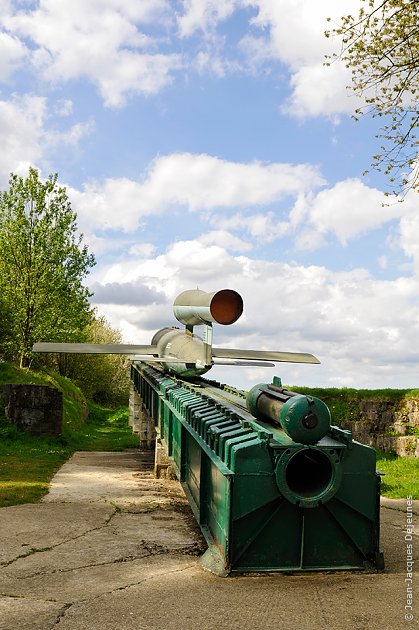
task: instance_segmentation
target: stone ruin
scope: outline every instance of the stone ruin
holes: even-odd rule
[[[19,430],[27,432],[33,436],[57,436],[61,434],[62,430],[63,406],[63,397],[62,392],[49,386],[21,384],[7,384],[3,386],[3,396],[5,404],[5,412],[6,416]]]

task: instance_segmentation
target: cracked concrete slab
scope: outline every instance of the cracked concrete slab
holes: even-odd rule
[[[30,504],[1,508],[0,513],[0,528],[1,534],[0,557],[0,567],[13,561],[20,557],[30,556],[34,550],[49,549],[80,536],[105,524],[114,513],[116,508],[112,505],[103,503],[98,505],[82,505],[64,504],[57,507],[52,505]]]
[[[99,618],[101,630],[114,630],[117,618],[124,630],[177,630],[181,628],[205,630],[239,628],[243,630],[265,630],[271,628],[285,630],[346,630],[406,628],[406,622],[401,619],[401,611],[394,611],[394,601],[389,601],[384,576],[357,575],[354,586],[353,576],[346,574],[265,575],[228,578],[224,580],[203,572],[196,565],[181,571],[174,571],[155,576],[123,590],[119,590],[91,601],[77,603],[67,610],[60,624],[60,630],[78,630],[95,627]]]
[[[144,549],[139,552],[138,557],[116,562],[102,563],[98,562],[93,564],[66,570],[54,570],[17,579],[12,575],[6,573],[0,580],[0,590],[4,596],[37,599],[43,598],[48,601],[60,602],[64,604],[69,602],[90,601],[100,596],[114,592],[170,572],[189,567],[195,563],[195,558],[189,558],[185,555],[179,556],[173,556],[163,553],[155,555],[152,551]]]
[[[220,629],[263,630],[270,627],[285,630],[402,629],[413,628],[419,616],[416,603],[415,619],[409,622],[405,620],[406,588],[406,543],[405,539],[406,515],[401,501],[395,510],[382,506],[382,543],[387,567],[384,573],[266,574],[219,578],[203,570],[197,560],[206,547],[178,482],[154,479],[152,475],[152,454],[132,451],[123,453],[77,453],[60,470],[52,481],[49,493],[40,504],[0,509],[0,630],[51,630],[57,627],[63,630],[194,630]],[[417,563],[419,545],[417,523],[412,545]]]
[[[15,598],[0,596],[0,630],[9,630],[13,629],[26,630],[43,630],[55,627],[64,611],[62,604],[54,602],[45,601],[44,599],[38,600],[34,599],[29,601],[25,599]]]
[[[27,556],[18,558],[4,570],[0,576],[0,592],[5,590],[4,578],[21,580],[51,572],[51,567],[57,567],[56,572],[65,572],[90,566],[100,566],[137,559],[155,553],[196,555],[201,551],[204,544],[191,538],[190,518],[170,508],[155,509],[145,513],[124,513],[116,510],[113,516],[100,526],[54,547],[33,551]]]
[[[173,481],[165,483],[153,477],[153,462],[148,455],[133,449],[123,453],[117,452],[104,453],[100,452],[76,452],[67,463],[62,466],[55,476],[48,493],[42,500],[43,503],[60,503],[67,502],[72,503],[106,501],[126,506],[133,505],[137,506],[143,503],[157,504],[170,502],[170,498],[184,500],[184,496],[177,482]]]

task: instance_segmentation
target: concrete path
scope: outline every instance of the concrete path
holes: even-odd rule
[[[333,573],[290,575],[279,574],[218,578],[202,569],[198,560],[205,547],[178,482],[153,479],[150,455],[133,451],[122,453],[76,453],[54,477],[49,493],[40,504],[0,508],[0,630],[214,630],[346,630],[353,629],[408,630],[419,626],[419,580],[416,575],[413,587],[414,619],[407,618],[406,559],[407,554],[405,501],[387,503],[382,508],[382,542],[386,563],[385,573]],[[418,524],[416,520],[412,543],[418,567]]]

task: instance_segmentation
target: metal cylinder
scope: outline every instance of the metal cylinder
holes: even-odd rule
[[[186,325],[200,325],[214,322],[220,324],[227,325],[232,324],[239,319],[243,311],[243,301],[240,295],[236,291],[228,289],[224,289],[216,292],[208,293],[198,289],[185,291],[176,297],[173,307],[173,311],[177,320]]]
[[[271,385],[259,384],[252,388],[247,394],[247,406],[250,412],[259,420],[278,423],[292,440],[304,444],[313,444],[319,441],[330,429],[330,412],[326,404],[319,399],[311,396],[306,396]]]
[[[278,487],[281,493],[289,502],[305,508],[314,508],[321,504],[327,503],[339,490],[342,478],[342,471],[341,460],[336,449],[314,447],[305,445],[298,448],[290,448],[285,450],[277,460],[275,474]]]
[[[153,337],[152,341],[152,345],[156,345],[158,356],[165,358],[165,367],[170,371],[184,377],[198,376],[206,373],[212,367],[205,362],[205,348],[202,338],[194,334],[188,335],[176,328],[164,328],[156,333]],[[169,362],[171,357],[173,357],[173,363]],[[178,361],[182,358],[182,362]]]

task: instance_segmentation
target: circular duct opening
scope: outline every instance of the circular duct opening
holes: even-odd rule
[[[285,476],[285,480],[289,489],[295,496],[299,496],[303,498],[313,498],[318,497],[326,491],[332,480],[333,474],[333,469],[329,458],[321,451],[313,449],[304,449],[297,452],[289,461],[286,467]]]
[[[235,290],[225,289],[217,292],[211,300],[210,311],[213,318],[217,323],[227,325],[231,324],[238,320],[243,311],[243,301],[240,295]]]

